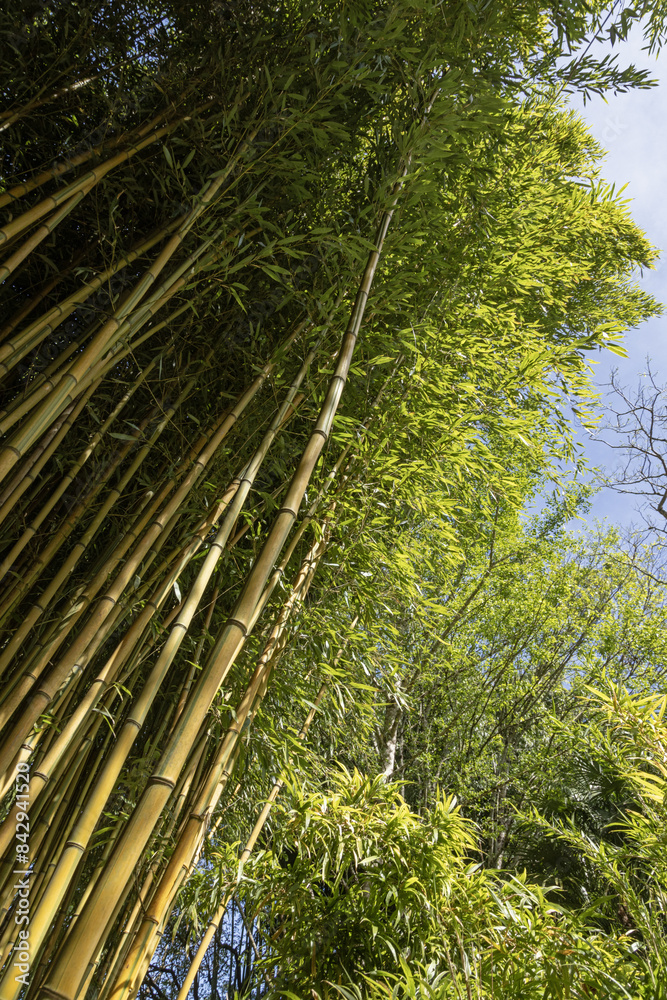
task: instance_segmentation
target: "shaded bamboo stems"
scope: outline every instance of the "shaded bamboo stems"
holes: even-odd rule
[[[0,112],[0,119],[1,123],[0,131],[4,131],[17,121],[29,114],[36,109],[67,94],[76,91],[100,78],[104,72],[109,70],[104,70],[67,85],[44,96],[38,96],[15,110],[10,109]]]
[[[155,591],[138,616],[94,678],[85,695],[67,721],[53,744],[40,762],[31,771],[31,809],[39,799],[40,795],[62,758],[70,749],[79,730],[85,725],[98,702],[105,694],[111,684],[115,683],[119,673],[131,658],[141,652],[140,642],[153,616],[161,610],[172,589],[175,575],[173,574]],[[169,627],[170,621],[181,610],[182,602],[168,616],[162,627],[162,631]],[[155,643],[155,637],[150,637],[148,649]]]
[[[141,464],[177,409],[187,397],[193,384],[193,379],[185,388],[174,404],[168,408],[148,442],[138,450],[134,460],[124,474],[117,486],[108,491],[105,501],[86,531],[73,547],[66,560],[40,598],[30,611],[0,659],[0,667],[5,663],[4,655],[11,656],[40,617],[47,610],[52,599],[59,593],[61,585],[74,569],[78,561],[82,557],[107,515],[137,471]],[[0,724],[4,724],[33,684],[23,684],[15,697],[11,699],[11,706],[0,707]],[[135,433],[136,441],[141,437],[145,428],[145,423]]]
[[[64,202],[80,191],[85,190],[89,191],[117,166],[128,161],[138,153],[167,134],[175,126],[162,126],[126,150],[113,156],[54,194],[44,199],[36,205],[27,210],[0,229],[0,246],[24,231],[50,211],[58,207]]]
[[[24,414],[35,408],[29,421],[13,435],[0,456],[0,469],[3,476],[34,442],[63,406],[68,404],[73,394],[78,395],[95,376],[95,367],[123,336],[134,334],[178,291],[192,278],[189,272],[206,250],[212,238],[206,240],[160,284],[146,302],[139,305],[181,242],[188,230],[214,197],[222,178],[216,178],[207,187],[197,205],[151,266],[117,307],[112,317],[103,324],[83,351],[67,370],[61,370],[29,394],[22,404],[0,421],[0,433],[5,433]]]
[[[85,751],[74,759],[70,758],[67,762],[54,789],[54,793],[49,801],[45,803],[41,812],[34,817],[34,828],[31,832],[31,848],[32,856],[35,860],[35,871],[39,870],[43,857],[43,845],[48,839],[53,829],[54,820],[59,816],[63,800],[67,798],[72,785],[85,761]],[[2,910],[3,914],[10,910],[17,897],[12,868],[12,859],[11,855],[4,864],[6,870],[3,877],[2,900]],[[99,720],[95,720],[95,724],[99,725]]]
[[[0,566],[0,581],[21,550],[34,535],[47,516],[93,454],[104,436],[135,393],[143,383],[159,361],[169,354],[169,348],[165,353],[152,359],[131,385],[95,433],[86,447],[60,481],[58,487],[49,497],[9,554]],[[88,400],[92,394],[90,390],[83,399]],[[0,524],[3,517],[0,510]]]
[[[132,440],[117,446],[115,451],[85,492],[53,533],[51,539],[35,556],[30,563],[21,567],[21,578],[8,585],[2,594],[3,618],[6,618],[12,607],[11,603],[23,597],[28,592],[50,564],[61,547],[80,522],[89,512],[96,497],[140,440],[143,432],[155,414],[154,410],[143,419],[139,428],[132,431]],[[30,526],[18,540],[0,567],[0,579],[3,579],[24,547],[32,538],[42,520],[38,514],[39,522],[34,529]]]
[[[94,383],[82,397],[65,411],[44,436],[38,447],[33,451],[28,460],[18,471],[0,498],[0,524],[4,523],[8,513],[15,511],[19,500],[34,482],[46,463],[52,456],[97,388],[99,383]]]
[[[206,252],[206,243],[187,259],[133,316],[123,322],[111,319],[93,339],[69,368],[58,371],[35,390],[0,423],[0,432],[16,423],[18,419],[33,410],[30,417],[14,434],[0,454],[0,474],[3,478],[24,455],[62,410],[93,381],[115,365],[120,358],[154,334],[160,325],[153,327],[141,338],[129,343],[129,338],[138,332],[160,309],[192,279],[191,267]],[[103,330],[110,335],[105,339]],[[122,338],[128,338],[124,346]],[[182,311],[188,308],[187,304],[182,307]],[[202,259],[206,263],[208,255]]]
[[[133,431],[133,441],[127,442],[118,447],[111,459],[83,496],[62,522],[45,547],[36,555],[31,564],[22,566],[21,576],[13,574],[18,579],[8,585],[2,595],[3,619],[7,618],[16,603],[30,590],[53,560],[55,556],[83,518],[87,515],[94,500],[139,440],[150,419],[150,415],[144,419],[138,430]],[[14,652],[18,645],[18,632],[0,658],[0,667],[4,669],[10,649]],[[100,510],[94,517],[93,524],[100,517]],[[101,507],[102,511],[106,505],[106,500]]]
[[[76,755],[79,759],[76,764],[74,776],[70,784],[71,793],[69,797],[65,796],[60,808],[60,813],[49,832],[52,836],[49,842],[45,841],[43,850],[44,860],[35,864],[36,875],[32,885],[31,898],[31,906],[37,907],[53,873],[63,844],[66,843],[87,794],[95,778],[96,766],[89,761],[93,740],[103,722],[100,718],[95,720],[88,733],[87,744],[82,744]],[[102,756],[111,737],[111,731],[108,727],[104,741],[99,751]],[[63,830],[58,827],[69,811]],[[83,775],[84,781],[80,786],[80,780]]]
[[[42,316],[0,346],[0,374],[6,373],[31,350],[40,344],[45,338],[53,333],[69,316],[110,279],[166,238],[181,221],[182,217],[162,227],[126,253],[119,256],[118,260],[79,288],[60,303],[52,307]],[[0,411],[0,418],[5,416],[6,411]]]
[[[275,366],[277,360],[272,360],[263,369],[246,392],[241,394],[237,401],[237,406],[233,408],[216,421],[208,434],[201,435],[195,446],[188,454],[181,464],[182,470],[187,471],[190,461],[195,460],[195,466],[199,465],[197,476],[203,472],[207,459],[202,447],[213,442],[213,449],[209,448],[209,453],[217,447],[224,436],[243,410],[253,397]],[[162,501],[175,485],[172,478],[154,500],[148,514],[149,518],[157,512]],[[287,339],[283,346],[285,350],[289,349],[294,339],[304,325],[300,324]],[[120,558],[132,540],[131,537],[117,558]],[[137,533],[145,526],[141,524],[136,529]],[[112,562],[109,572],[114,568]]]
[[[109,150],[135,137],[142,138],[159,124],[164,118],[163,112],[144,125],[132,132],[112,137],[97,145],[65,159],[25,181],[15,185],[0,195],[0,208],[16,201],[52,180],[56,179],[71,170],[97,156],[105,150]],[[177,127],[184,119],[171,123],[173,129]],[[9,123],[5,122],[0,128],[0,132],[7,128]],[[205,105],[198,110],[204,110]]]
[[[0,283],[4,282],[41,242],[54,232],[57,227],[78,205],[88,193],[93,182],[76,193],[29,237],[23,244],[0,265]]]
[[[36,969],[32,974],[29,988],[24,999],[28,1000],[35,995],[38,985],[42,980],[51,958],[51,956],[58,946],[63,935],[63,926],[71,907],[72,901],[78,887],[78,878],[74,877],[71,883],[70,889],[63,902],[51,933],[44,947]],[[99,863],[103,864],[111,851],[116,837],[121,825],[117,824],[106,845]],[[86,859],[85,854],[80,860],[80,870],[82,870]]]
[[[16,606],[38,581],[53,559],[75,529],[82,518],[89,512],[90,506],[131,449],[132,443],[124,443],[116,452],[112,459],[59,526],[48,543],[33,559],[31,563],[20,567],[21,573],[12,572],[13,579],[9,580],[1,598],[3,624],[7,621]],[[26,635],[19,629],[12,638],[0,656],[0,669],[4,671]]]
[[[106,964],[106,972],[100,977],[102,981],[98,1000],[105,1000],[116,979],[119,969],[125,960],[127,953],[140,922],[144,909],[152,887],[156,871],[151,867],[128,917],[125,921],[116,946]],[[86,981],[83,986],[82,991],[87,990],[87,984],[93,979],[99,963],[100,948],[96,960],[92,962]]]
[[[76,745],[69,748],[69,752],[63,756],[53,774],[51,797],[33,801],[32,788],[31,793],[30,815],[33,832],[31,846],[33,857],[37,859],[43,832],[49,829],[53,812],[70,783],[72,768],[76,763],[86,756],[91,749],[93,741],[102,722],[102,713],[97,712],[88,720],[88,724],[82,740]],[[11,838],[7,836],[8,820],[2,824],[3,884],[11,880],[12,857],[11,852]],[[106,693],[107,710],[118,695],[113,690]],[[16,822],[16,808],[11,815],[10,820]],[[14,895],[10,885],[9,896]]]
[[[69,265],[60,269],[52,278],[41,286],[38,292],[28,299],[4,326],[0,328],[0,344],[16,329],[21,322],[26,319],[53,290],[59,284],[72,272],[73,268],[83,260],[89,247],[84,245],[78,251],[71,260]]]
[[[119,271],[142,253],[144,253],[177,227],[177,232],[132,292],[124,300],[124,314],[131,310],[154,280],[185,237],[198,217],[209,207],[219,189],[226,181],[257,132],[255,127],[230,158],[225,168],[211,177],[200,193],[194,207],[181,218],[167,224],[132,251],[122,257],[120,261],[75,293],[61,306],[57,306],[12,341],[0,348],[0,362],[9,356],[14,364],[58,326],[67,316],[113,274]],[[51,326],[51,319],[58,321]],[[13,356],[20,349],[19,355]]]

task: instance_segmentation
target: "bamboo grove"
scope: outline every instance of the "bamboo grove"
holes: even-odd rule
[[[387,565],[400,555],[401,524],[424,515],[435,496],[453,563],[470,518],[521,502],[521,470],[542,468],[569,446],[561,402],[590,397],[588,357],[655,309],[631,281],[633,268],[650,265],[654,252],[596,173],[597,147],[561,102],[563,87],[593,91],[644,85],[642,74],[575,54],[592,33],[610,29],[604,4],[429,3],[144,5],[46,2],[5,5],[2,16],[1,365],[0,458],[1,783],[3,797],[0,945],[2,998],[136,997],[171,913],[212,832],[224,837],[226,807],[240,788],[254,789],[259,819],[243,838],[250,853],[280,786],[280,762],[255,781],[243,745],[278,672],[290,679],[290,650],[306,605],[326,601],[365,532],[381,539]],[[303,711],[303,740],[352,634],[363,628],[365,608],[354,592],[308,673],[288,680]],[[30,769],[30,982],[17,981],[12,962],[21,896],[16,887],[15,831],[26,810],[13,799],[17,767]],[[661,17],[647,4],[654,40],[660,41]],[[623,35],[628,19],[610,22]]]

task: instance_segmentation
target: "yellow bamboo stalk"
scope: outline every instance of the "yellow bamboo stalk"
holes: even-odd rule
[[[234,890],[230,888],[226,891],[214,917],[210,920],[183,982],[180,988],[177,1000],[187,1000],[189,992],[208,948],[223,918]],[[269,816],[273,804],[277,798],[284,784],[284,779],[280,778],[275,782],[267,799],[261,810],[239,858],[238,871],[240,875],[244,865],[250,856]],[[297,738],[301,743],[305,740],[311,724],[328,688],[328,684],[326,680],[321,686]],[[343,652],[341,647],[334,660],[335,668]],[[357,625],[358,615],[350,625],[350,631]]]
[[[228,762],[256,700],[261,700],[271,673],[284,648],[285,629],[296,604],[304,598],[325,545],[318,541],[311,549],[302,564],[289,599],[285,604],[272,630],[241,702],[234,713],[234,719],[216,754],[216,758],[154,895],[118,980],[110,1000],[128,1000],[136,995],[159,940],[160,930],[166,921],[179,888],[191,870],[201,848],[210,819],[229,777]]]
[[[178,721],[183,709],[192,684],[194,676],[200,662],[201,656],[219,594],[219,584],[215,585],[212,596],[207,609],[201,636],[198,641],[192,663],[183,684],[176,707],[171,727],[172,731]]]
[[[132,870],[147,839],[145,830],[154,827],[186,758],[189,748],[215,694],[243,645],[258,606],[273,563],[295,518],[308,482],[328,435],[347,374],[373,276],[399,191],[397,186],[392,205],[383,218],[375,249],[370,256],[340,350],[336,369],[315,428],[292,482],[286,501],[252,570],[233,616],[229,621],[179,723],[170,740],[162,761],[152,778],[125,831],[122,840],[123,848],[115,864],[101,880],[97,890],[72,935],[68,937],[49,977],[48,988],[57,995],[73,999],[102,933],[96,914],[108,911],[107,899],[116,896]]]

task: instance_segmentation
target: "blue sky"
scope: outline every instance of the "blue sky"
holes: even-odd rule
[[[580,97],[572,97],[571,104],[582,114],[594,136],[607,151],[601,174],[618,189],[627,184],[623,197],[632,199],[630,207],[633,218],[654,245],[663,251],[656,270],[644,274],[641,284],[659,300],[667,304],[667,50],[657,58],[642,51],[644,43],[640,31],[635,30],[628,42],[615,48],[621,65],[633,64],[646,69],[660,82],[658,87],[609,97],[605,101],[595,96],[584,105]],[[612,367],[618,368],[620,381],[632,391],[641,381],[648,355],[658,383],[667,383],[667,314],[629,332],[626,339],[627,361],[609,354],[597,354],[596,380],[600,386],[609,381]],[[589,520],[604,518],[625,526],[639,521],[632,498],[603,489],[595,501]],[[586,440],[586,453],[593,464],[612,470],[618,458],[605,445]]]

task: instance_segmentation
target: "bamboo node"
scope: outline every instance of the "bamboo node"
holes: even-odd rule
[[[65,849],[72,848],[77,850],[81,853],[84,853],[85,847],[77,842],[71,840],[66,842]]]
[[[285,513],[289,514],[295,520],[298,512],[288,507],[281,507],[278,513],[280,514]]]
[[[156,784],[164,785],[172,789],[175,787],[175,781],[171,779],[162,776],[157,775],[149,777],[147,785]]]
[[[247,637],[248,632],[247,625],[237,619],[231,618],[227,620],[227,626],[235,626],[242,632],[244,637]]]

